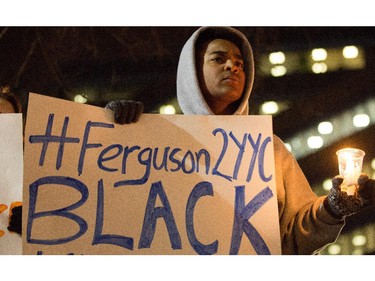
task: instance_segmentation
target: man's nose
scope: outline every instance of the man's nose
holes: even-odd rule
[[[228,59],[225,64],[224,69],[230,71],[231,71],[235,73],[237,73],[239,70],[238,66],[230,59]]]

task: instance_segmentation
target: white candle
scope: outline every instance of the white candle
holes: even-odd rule
[[[357,181],[361,173],[362,167],[363,158],[365,154],[362,150],[351,148],[348,148],[337,151],[338,158],[340,175],[342,175],[344,179],[342,186],[342,191],[345,191],[349,195],[354,195],[356,189]]]

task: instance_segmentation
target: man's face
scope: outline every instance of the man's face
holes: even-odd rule
[[[245,75],[243,61],[239,48],[233,42],[223,39],[215,39],[209,43],[203,56],[203,68],[201,74],[203,71],[203,80],[206,91],[203,90],[206,99],[210,100],[212,102],[218,102],[230,104],[240,99],[241,98],[245,83]]]

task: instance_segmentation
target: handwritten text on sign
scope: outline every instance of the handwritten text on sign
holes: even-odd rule
[[[104,109],[32,94],[29,103],[25,153],[25,175],[24,252],[30,254],[219,254],[280,254],[280,246],[274,170],[271,118],[263,116],[168,116],[144,114],[138,123],[129,125],[118,125],[113,123],[113,113]]]

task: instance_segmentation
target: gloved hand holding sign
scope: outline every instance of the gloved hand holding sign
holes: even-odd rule
[[[110,101],[105,107],[105,108],[110,109],[114,112],[115,122],[119,124],[128,124],[137,122],[143,112],[144,108],[143,102],[128,100],[117,100],[115,101]]]

